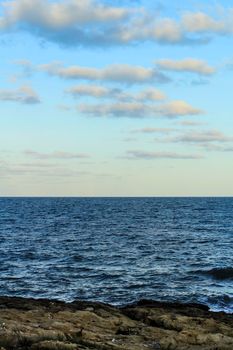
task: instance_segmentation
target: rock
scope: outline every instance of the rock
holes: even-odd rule
[[[163,303],[147,300],[120,308],[113,307],[109,305],[98,303],[78,301],[71,303],[65,303],[60,301],[38,300],[19,298],[0,297],[0,350],[133,350],[211,350],[215,349],[222,350],[233,350],[233,314],[217,313],[210,312],[207,307],[196,304]]]
[[[57,341],[41,341],[43,342],[39,342],[32,345],[31,348],[33,350],[78,350],[78,348],[77,344],[66,343]]]

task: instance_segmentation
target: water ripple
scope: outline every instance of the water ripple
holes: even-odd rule
[[[69,301],[77,299],[91,299],[117,304],[124,304],[141,298],[178,301],[202,302],[217,310],[233,311],[232,267],[233,263],[233,198],[0,198],[0,282],[1,294],[34,297],[56,298]]]

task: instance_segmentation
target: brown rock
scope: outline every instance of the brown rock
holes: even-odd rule
[[[96,350],[197,350],[233,350],[233,315],[209,312],[207,307],[195,304],[162,303],[144,300],[136,304],[121,308],[116,308],[105,304],[77,301],[73,303],[67,303],[56,301],[1,297],[0,302],[0,350]]]

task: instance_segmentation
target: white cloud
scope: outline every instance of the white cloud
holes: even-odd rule
[[[49,41],[56,42],[66,46],[85,45],[98,46],[111,45],[119,39],[114,38],[118,27],[121,23],[126,21],[136,11],[129,8],[121,7],[109,6],[100,1],[90,0],[62,0],[58,1],[40,0],[14,0],[10,1],[4,1],[1,3],[3,10],[3,14],[0,20],[0,28],[5,32],[11,33],[12,29],[17,30],[26,31]]]
[[[97,98],[106,98],[115,99],[123,101],[133,101],[137,102],[144,101],[158,101],[162,100],[166,98],[165,94],[159,90],[154,88],[150,88],[142,90],[136,93],[131,93],[121,89],[117,88],[113,88],[105,87],[98,85],[86,85],[82,84],[82,85],[73,86],[65,91],[75,97],[89,96]]]
[[[122,103],[100,104],[80,104],[78,107],[78,111],[79,111],[83,114],[99,117],[109,116],[112,117],[133,117],[135,118],[147,116],[146,115],[148,109],[147,106],[142,103],[136,102],[120,102]]]
[[[182,19],[182,23],[184,30],[193,33],[200,33],[204,32],[225,34],[229,34],[233,33],[233,26],[232,22],[233,16],[232,7],[231,9],[227,9],[223,19],[216,19],[202,12],[189,12],[183,15]]]
[[[38,69],[46,72],[51,75],[57,76],[61,78],[68,79],[82,80],[97,81],[101,81],[121,83],[131,84],[140,83],[149,83],[153,81],[164,82],[171,81],[168,77],[156,69],[152,68],[146,68],[142,66],[133,66],[126,64],[115,64],[107,66],[103,68],[97,68],[78,66],[79,65],[74,66],[64,67],[58,63],[52,63],[41,65]]]
[[[138,93],[138,96],[137,94],[136,99],[144,101],[148,100],[151,101],[157,101],[166,99],[166,95],[164,93],[157,89],[153,88],[148,88]]]
[[[6,89],[0,89],[0,101],[18,102],[24,104],[35,104],[40,103],[40,99],[38,95],[31,86],[27,85],[23,85],[17,89],[12,90]]]
[[[118,35],[119,40],[123,43],[128,43],[136,41],[142,41],[149,40],[164,43],[164,42],[172,44],[182,41],[184,39],[181,27],[175,20],[168,18],[160,18],[157,16],[152,16],[145,12],[144,11],[144,16],[134,19],[126,25],[121,27],[119,30]]]
[[[19,77],[27,78],[31,76],[34,71],[34,67],[32,63],[28,60],[22,59],[21,60],[17,60],[13,62],[16,65],[20,66],[22,70],[22,73],[20,75],[16,75],[16,78],[21,78]]]
[[[52,182],[57,178],[64,178],[67,182],[67,178],[73,177],[75,178],[81,176],[88,176],[92,174],[86,171],[79,171],[74,169],[70,169],[66,167],[62,167],[55,164],[46,164],[39,162],[36,163],[6,163],[3,167],[0,163],[0,178],[5,178],[7,179],[21,176],[29,178],[32,177],[33,181],[46,177],[51,178]]]
[[[144,127],[146,128],[136,129],[131,132],[135,133],[139,133],[152,134],[168,134],[176,130],[172,128],[164,128],[148,127]]]
[[[161,105],[159,111],[161,115],[164,115],[172,118],[173,117],[189,115],[198,115],[203,113],[203,111],[190,105],[190,104],[182,100],[174,100],[176,101],[172,101],[166,104]]]
[[[118,7],[106,6],[95,1],[87,0],[83,1],[77,0],[71,0],[51,2],[44,0],[18,0],[16,1],[3,1],[2,5],[5,9],[5,17],[2,21],[2,26],[8,27],[15,24],[22,22],[37,26],[43,26],[48,28],[59,29],[78,24],[112,22],[124,18],[129,15],[130,10]]]
[[[201,125],[204,125],[205,123],[200,121],[184,120],[179,122],[178,123],[178,124],[186,127],[191,127],[189,126],[195,127],[195,126],[197,127]]]
[[[196,73],[202,75],[210,75],[214,73],[216,69],[208,65],[205,61],[197,59],[191,58],[185,58],[187,59],[177,60],[167,59],[163,59],[156,61],[156,64],[162,69],[172,71],[179,71]]]
[[[131,117],[135,118],[158,117],[163,117],[174,118],[189,115],[197,115],[203,113],[200,109],[195,108],[186,102],[177,100],[179,101],[172,101],[168,103],[159,105],[153,105],[145,103],[137,102],[128,102],[93,104],[87,104],[85,103],[81,104],[77,107],[78,111],[85,115],[89,115],[99,117]]]
[[[229,137],[227,136],[223,133],[217,130],[208,130],[206,131],[199,131],[201,132],[195,131],[190,131],[181,135],[180,135],[173,139],[173,141],[177,142],[192,143],[204,143],[219,142],[223,143],[231,141],[233,141],[233,137]]]
[[[44,159],[42,160],[50,159],[69,160],[76,159],[89,158],[90,156],[89,154],[81,153],[72,153],[60,151],[56,151],[49,153],[42,153],[30,150],[28,150],[24,152],[25,154],[26,155],[36,159]]]
[[[209,152],[209,151],[216,152],[224,152],[228,153],[229,152],[233,152],[233,146],[229,145],[224,145],[217,143],[219,144],[209,143],[201,143],[200,146],[202,149]]]
[[[207,34],[212,36],[218,34],[233,34],[232,16],[232,8],[226,9],[224,16],[214,18],[203,12],[191,12],[183,14],[180,19],[176,19],[167,17],[161,17],[158,11],[150,12],[141,6],[124,6],[107,4],[100,0],[56,0],[52,1],[46,0],[6,0],[1,2],[2,12],[0,19],[0,31],[5,32],[12,33],[12,30],[17,31],[27,31],[32,34],[51,42],[55,42],[67,46],[100,46],[123,45],[147,41],[149,40],[154,42],[172,44],[195,44],[208,42]]]
[[[172,152],[152,152],[136,150],[132,150],[127,152],[126,158],[133,159],[143,159],[147,160],[160,159],[199,159],[203,158],[203,156],[198,154],[184,154]]]
[[[75,86],[66,90],[66,92],[71,94],[75,97],[84,96],[90,96],[99,98],[100,97],[107,97],[112,96],[113,92],[114,94],[114,89],[110,89],[105,87],[94,85],[77,85],[79,86]]]
[[[68,45],[100,45],[123,44],[138,41],[151,40],[174,43],[180,41],[183,36],[180,26],[173,19],[167,18],[159,18],[156,14],[153,16],[148,14],[146,10],[141,7],[124,7],[107,5],[100,1],[90,0],[64,0],[52,2],[45,0],[12,0],[2,2],[3,9],[5,9],[4,14],[0,20],[0,28],[7,30],[14,28],[26,30],[50,41],[56,41]]]
[[[165,19],[159,19],[157,24],[148,31],[148,36],[147,34],[146,39],[150,38],[156,40],[160,42],[165,42],[174,44],[175,43],[182,41],[184,38],[180,25],[173,20],[174,19],[167,18],[163,18]]]

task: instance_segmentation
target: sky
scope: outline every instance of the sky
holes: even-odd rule
[[[233,4],[229,1],[194,1],[86,0],[0,0],[0,196],[233,196],[233,100],[232,96],[233,80]]]

